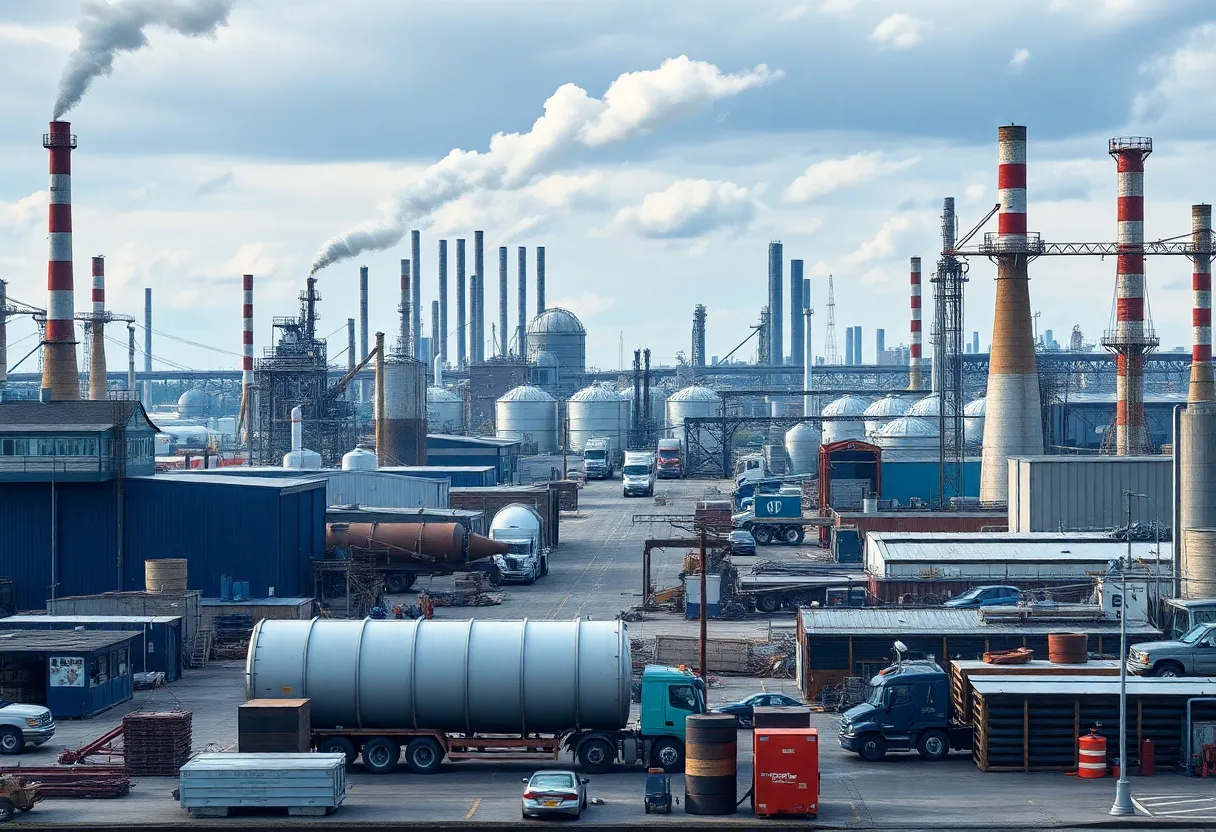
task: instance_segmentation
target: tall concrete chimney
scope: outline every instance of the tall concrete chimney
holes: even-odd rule
[[[921,257],[911,257],[910,262],[910,335],[909,358],[909,391],[919,391],[923,390],[922,319],[922,294]]]
[[[74,298],[71,202],[71,152],[77,145],[76,136],[70,133],[70,122],[52,121],[42,143],[49,152],[50,193],[49,220],[48,298],[41,387],[49,392],[51,400],[80,400],[80,395],[74,323]]]
[[[854,359],[854,348],[853,327],[847,327],[845,333],[845,365],[850,366],[856,363]]]
[[[438,243],[438,258],[439,324],[438,329],[433,335],[433,340],[437,341],[437,353],[441,362],[446,364],[447,360],[448,326],[448,290],[447,239],[440,239]]]
[[[804,281],[803,273],[804,269],[804,261],[800,259],[792,259],[790,263],[790,300],[789,305],[791,346],[790,351],[790,361],[791,365],[797,365],[803,361],[804,347],[803,343],[804,323],[803,318],[804,302],[802,297]]]
[[[508,354],[509,337],[508,328],[508,248],[500,245],[499,253],[499,355],[505,358]]]
[[[811,282],[809,278],[803,280],[803,289],[802,293],[803,307],[805,309],[811,309]]]
[[[144,342],[144,372],[152,372],[152,291],[151,287],[145,287],[145,318],[144,327],[145,331]]]
[[[413,351],[413,340],[411,330],[412,313],[411,260],[407,259],[400,259],[400,291],[399,314],[400,344],[399,353],[404,356],[416,357]]]
[[[527,250],[525,246],[518,246],[518,290],[517,294],[518,312],[517,352],[521,359],[526,359],[527,297],[526,291],[527,279]]]
[[[802,312],[803,316],[803,341],[804,345],[803,376],[803,391],[808,394],[803,396],[803,412],[805,416],[819,415],[820,412],[815,401],[815,397],[809,394],[813,387],[813,363],[812,321],[813,313],[809,304],[809,296],[804,290],[809,287],[809,283],[804,288],[803,300],[805,305]]]
[[[475,340],[473,348],[473,361],[477,363],[483,363],[485,359],[484,349],[485,339],[485,309],[484,305],[485,293],[484,231],[476,230],[474,240],[474,276],[473,280],[475,328],[474,332]]]
[[[360,309],[360,352],[359,356],[360,362],[369,355],[368,324],[368,267],[361,265],[359,273]]]
[[[768,258],[768,279],[769,335],[769,352],[770,362],[774,367],[784,364],[783,313],[783,247],[781,241],[771,241],[769,245]]]
[[[105,319],[104,257],[95,255],[92,259],[92,308],[89,378],[89,400],[102,401],[107,400],[107,370],[104,335]]]
[[[0,280],[0,401],[4,401],[4,393],[7,383],[7,316],[6,312],[7,302],[6,298],[7,284],[4,280]]]
[[[465,239],[459,237],[456,241],[456,293],[457,315],[457,368],[463,368],[467,365],[466,344],[470,338],[466,324],[466,284]]]
[[[411,230],[411,254],[412,272],[411,307],[412,311],[410,320],[411,338],[410,349],[407,354],[416,358],[421,355],[421,265],[420,234],[419,230]]]
[[[536,246],[536,295],[537,301],[536,314],[539,315],[544,312],[546,308],[545,289],[545,246]]]
[[[1043,454],[1043,443],[1038,380],[1032,330],[1028,276],[1026,130],[1025,126],[1003,126],[998,129],[998,193],[999,199],[995,312],[989,366],[980,491],[981,502],[1004,503],[1008,500],[1008,460],[1010,456]]]
[[[879,364],[882,363],[882,356],[885,351],[885,329],[880,328],[876,330],[876,335],[875,364]]]
[[[1211,257],[1212,245],[1211,204],[1197,204],[1192,206],[1192,244],[1196,252],[1193,258],[1192,360],[1188,398],[1189,403],[1216,401],[1216,389],[1213,378],[1211,315]]]
[[[979,335],[978,331],[973,331],[972,336],[972,354],[980,354],[980,344]]]
[[[135,354],[136,350],[135,329],[135,325],[132,320],[128,325],[128,369],[126,390],[134,392],[135,388]],[[0,398],[2,398],[3,378],[3,369],[0,367]],[[0,353],[0,363],[3,363],[3,357]]]
[[[1144,217],[1143,186],[1144,159],[1152,152],[1151,139],[1140,137],[1110,139],[1109,153],[1116,161],[1118,187],[1117,221],[1116,328],[1103,337],[1103,346],[1116,355],[1116,445],[1118,455],[1137,455],[1147,453],[1149,448],[1143,401],[1143,357],[1160,343],[1146,318],[1145,299],[1143,221]]]

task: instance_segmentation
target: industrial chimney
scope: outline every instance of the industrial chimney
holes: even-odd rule
[[[107,400],[107,371],[104,334],[105,316],[104,257],[95,255],[92,259],[92,310],[91,317],[89,377],[89,400],[102,401]]]
[[[359,273],[360,311],[360,352],[359,357],[360,361],[368,356],[369,352],[368,329],[368,267],[361,265]]]
[[[144,326],[145,330],[144,361],[144,368],[145,372],[152,372],[152,291],[151,287],[145,287],[145,319]]]
[[[440,305],[438,300],[433,300],[431,307],[431,321],[432,335],[429,341],[430,349],[427,357],[428,363],[433,365],[435,359],[438,353],[439,346],[439,342],[437,334],[440,328]]]
[[[420,356],[421,348],[421,269],[420,232],[416,230],[411,230],[411,242],[412,284],[410,300],[412,311],[410,321],[410,342],[409,349],[405,354],[415,357]]]
[[[777,366],[784,364],[783,325],[783,288],[782,284],[783,270],[783,247],[781,241],[771,241],[769,245],[768,262],[769,353],[770,365]]]
[[[854,346],[853,327],[847,327],[845,333],[845,358],[844,362],[847,367],[857,363],[854,358]]]
[[[399,309],[400,345],[399,354],[406,356],[412,356],[411,322],[412,318],[411,311],[412,296],[411,291],[411,261],[407,259],[400,259],[400,298]]]
[[[536,313],[539,317],[545,310],[545,246],[536,246],[536,292],[537,304]]]
[[[469,337],[466,321],[466,284],[465,239],[459,237],[456,241],[456,273],[457,337],[457,367],[462,369],[467,365],[466,347]]]
[[[433,333],[433,340],[437,341],[437,354],[441,361],[446,363],[447,359],[448,324],[448,290],[447,239],[440,239],[438,243],[438,260],[439,326],[437,331]]]
[[[805,304],[802,297],[804,281],[804,261],[800,259],[792,259],[790,263],[790,301],[789,305],[791,346],[790,363],[796,365],[803,361],[803,342],[804,328],[803,313]]]
[[[74,296],[71,207],[70,154],[77,145],[76,136],[70,133],[70,122],[52,121],[42,143],[49,152],[50,193],[49,222],[48,301],[41,387],[49,392],[51,400],[79,400],[80,394],[74,324]]]
[[[1188,395],[1188,403],[1216,401],[1216,389],[1213,378],[1211,319],[1211,255],[1212,247],[1211,204],[1197,204],[1192,206],[1192,245],[1196,252],[1193,256],[1192,362]]]
[[[485,320],[484,298],[485,294],[484,231],[476,230],[474,240],[473,310],[475,323],[473,332],[474,340],[472,346],[472,361],[476,363],[483,363],[485,359],[484,352],[485,334],[484,330]]]
[[[527,335],[527,297],[526,293],[527,277],[527,250],[525,246],[519,246],[517,251],[518,255],[518,290],[517,294],[518,312],[517,318],[518,322],[517,351],[521,360],[526,360],[527,353],[526,349]]]
[[[909,391],[919,391],[923,390],[922,323],[922,298],[921,257],[910,257],[910,319],[909,364]]]
[[[508,248],[504,246],[499,246],[499,355],[504,358],[508,355],[508,333]]]
[[[1022,126],[1003,126],[998,129],[998,195],[997,278],[994,323],[990,356],[980,492],[981,502],[1006,503],[1008,498],[1008,457],[1041,454],[1043,449],[1039,390],[1031,322],[1027,265],[1028,259],[1026,175],[1026,128]]]
[[[246,444],[249,444],[252,434],[252,391],[254,382],[253,371],[253,274],[244,274],[242,279],[242,391],[240,409],[238,420],[238,431],[244,426]],[[350,330],[353,340],[353,326]],[[252,464],[252,454],[249,462]]]

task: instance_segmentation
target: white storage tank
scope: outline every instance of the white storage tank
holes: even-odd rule
[[[496,401],[496,437],[506,439],[514,439],[536,443],[536,453],[555,453],[558,449],[558,404],[554,397],[538,387],[523,385],[509,391]]]
[[[802,398],[798,396],[771,396],[767,398],[769,415],[773,417],[782,417],[803,416]]]
[[[822,434],[823,445],[848,439],[864,440],[865,434],[864,421],[828,421],[823,423]],[[831,402],[823,408],[821,415],[826,417],[839,416],[863,416],[869,404],[865,398],[854,395],[846,395]]]
[[[982,446],[986,408],[986,398],[982,397],[967,404],[964,409],[964,426],[965,444],[970,447],[978,448]]]
[[[465,410],[463,398],[443,387],[431,386],[427,390],[427,423],[429,432],[461,435],[465,434]]]
[[[870,404],[863,413],[868,418],[864,423],[866,435],[870,436],[876,433],[892,419],[905,415],[911,405],[903,398],[892,393]]]
[[[785,451],[788,457],[790,474],[812,474],[818,470],[818,459],[822,436],[820,428],[816,423],[802,422],[787,431],[784,438]]]
[[[696,385],[692,385],[673,393],[666,401],[665,435],[679,440],[683,443],[685,439],[684,422],[687,417],[711,417],[720,415],[722,400],[718,394],[709,388]],[[720,441],[712,439],[707,434],[700,437],[699,442],[707,452],[713,453],[720,449]]]
[[[904,415],[912,417],[938,417],[940,414],[940,397],[936,394],[922,398],[917,401],[908,409]]]
[[[932,452],[936,454],[939,450],[939,441],[938,420],[934,418],[909,416],[903,416],[891,421],[871,437],[871,442],[884,450],[917,451]]]
[[[633,403],[633,393],[632,388],[628,388],[616,392],[620,400],[620,411],[625,442],[622,447],[627,447],[632,430],[634,426]]]
[[[609,439],[610,450],[614,456],[623,450],[627,441],[626,436],[627,420],[622,420],[622,399],[613,388],[598,386],[589,386],[576,392],[567,402],[567,413],[569,421],[569,449],[574,452],[582,452],[586,441],[594,437],[604,437]]]
[[[353,471],[375,471],[378,467],[377,454],[365,447],[359,446],[343,455],[341,465],[342,470]]]

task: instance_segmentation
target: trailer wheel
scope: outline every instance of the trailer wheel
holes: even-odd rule
[[[800,541],[800,534],[801,530],[799,527],[791,526],[786,528],[782,532],[782,541],[788,545],[797,545]]]
[[[773,594],[766,594],[758,597],[756,601],[756,606],[758,611],[766,613],[772,613],[777,611],[781,605],[781,600],[780,596]]]
[[[772,541],[772,532],[770,528],[766,526],[757,526],[751,529],[755,540],[758,545],[769,545]]]
[[[411,572],[393,572],[385,575],[384,584],[386,592],[394,594],[399,594],[407,591],[414,585],[417,576]]]
[[[385,774],[393,771],[399,761],[401,749],[398,741],[385,737],[376,737],[365,743],[362,749],[362,757],[365,770],[373,774]]]
[[[803,543],[805,539],[806,535],[806,530],[801,527],[797,527],[797,538],[794,545],[799,545]]]
[[[354,744],[351,740],[345,737],[328,737],[321,741],[318,747],[319,753],[340,753],[344,755],[346,760],[346,766],[349,767],[355,762],[358,753]]]
[[[406,748],[406,763],[409,770],[416,774],[432,774],[438,772],[443,756],[443,750],[433,738],[421,737],[411,741]]]
[[[668,774],[683,772],[684,768],[684,755],[682,746],[676,740],[664,739],[656,742],[652,748],[652,763],[662,768]]]
[[[923,733],[917,741],[917,750],[921,757],[930,761],[938,761],[946,758],[950,750],[949,740],[943,731],[931,730]]]
[[[592,773],[602,773],[609,770],[615,758],[615,751],[608,742],[601,738],[592,738],[583,742],[578,749],[578,757],[581,767]]]

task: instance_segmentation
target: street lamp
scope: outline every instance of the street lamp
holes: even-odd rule
[[[1127,524],[1126,529],[1127,552],[1121,568],[1120,624],[1121,648],[1120,656],[1119,737],[1119,778],[1117,782],[1115,798],[1109,813],[1115,816],[1135,815],[1135,808],[1131,801],[1129,784],[1127,780],[1128,759],[1127,752],[1127,703],[1126,686],[1127,676],[1126,661],[1128,653],[1127,636],[1127,572],[1132,563],[1131,505],[1132,498],[1148,499],[1147,495],[1125,491]]]

